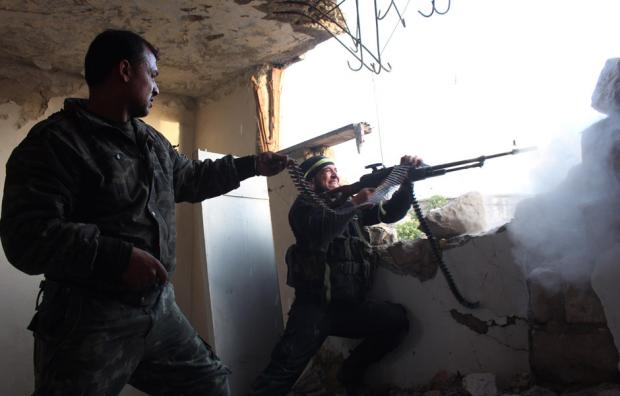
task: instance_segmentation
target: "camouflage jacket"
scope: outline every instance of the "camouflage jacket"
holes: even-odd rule
[[[288,284],[296,289],[296,295],[309,297],[316,296],[332,301],[353,302],[362,300],[371,285],[374,268],[374,254],[367,235],[362,228],[383,222],[388,223],[396,222],[405,216],[412,203],[412,191],[411,184],[404,184],[389,200],[379,205],[375,205],[358,210],[353,210],[343,215],[335,215],[309,202],[301,195],[296,199],[289,212],[289,222],[296,239],[295,247],[287,252],[288,273],[287,278]],[[352,202],[347,202],[344,206],[353,207]]]
[[[34,126],[25,139],[15,148],[8,161],[0,224],[0,235],[7,258],[16,267],[27,274],[45,274],[48,278],[107,289],[119,287],[120,276],[127,267],[133,246],[146,250],[161,261],[170,274],[175,271],[175,202],[196,202],[225,193],[238,187],[242,179],[256,175],[253,156],[234,159],[231,155],[215,161],[193,161],[178,153],[162,135],[141,120],[133,119],[125,127],[111,124],[86,111],[84,100],[67,99],[63,110]]]

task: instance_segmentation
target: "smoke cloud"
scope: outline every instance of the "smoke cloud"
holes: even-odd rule
[[[609,59],[602,71],[592,97],[592,107],[607,116],[582,132],[581,139],[581,162],[570,170],[562,182],[551,190],[521,202],[517,208],[513,221],[509,224],[508,229],[515,245],[515,256],[528,275],[535,269],[546,268],[560,273],[565,281],[577,281],[589,278],[597,258],[620,242],[620,182],[620,59]]]

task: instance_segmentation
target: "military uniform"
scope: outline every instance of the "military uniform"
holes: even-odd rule
[[[296,289],[295,300],[291,308],[285,332],[273,351],[271,361],[253,385],[250,396],[285,396],[328,335],[360,339],[364,339],[351,353],[343,364],[339,377],[352,395],[362,380],[365,369],[397,346],[408,330],[408,321],[404,307],[398,304],[368,300],[366,295],[372,283],[373,273],[376,265],[373,251],[369,245],[362,227],[383,222],[394,222],[405,216],[411,204],[412,191],[410,185],[402,187],[387,203],[359,210],[351,210],[348,215],[334,215],[309,202],[302,196],[298,197],[289,211],[289,221],[297,242],[287,253],[288,283]],[[340,212],[346,212],[351,203],[347,202]]]
[[[35,395],[117,395],[126,381],[154,395],[228,395],[227,369],[200,338],[177,307],[171,285],[160,285],[138,292],[125,289],[120,282],[121,275],[127,268],[133,246],[142,249],[158,259],[171,276],[175,270],[175,202],[196,202],[225,193],[238,187],[241,180],[256,174],[253,156],[233,159],[230,155],[216,161],[192,161],[177,152],[161,134],[137,118],[119,126],[87,112],[85,100],[67,99],[63,110],[35,126],[13,152],[8,162],[0,226],[0,235],[6,256],[15,267],[28,274],[44,274],[36,313],[30,326],[35,336]]]

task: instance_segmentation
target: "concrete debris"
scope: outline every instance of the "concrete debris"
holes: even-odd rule
[[[438,267],[432,256],[430,245],[427,239],[418,239],[416,240],[410,240],[400,241],[390,245],[377,247],[376,250],[378,257],[378,265],[400,275],[407,275],[415,277],[421,281],[425,281],[434,278],[437,272]]]
[[[592,96],[592,107],[601,113],[608,114],[619,111],[620,107],[619,89],[620,85],[620,58],[613,58],[607,60],[602,71],[601,72],[596,87]]]
[[[382,224],[379,224],[368,227],[369,237],[370,244],[374,246],[379,245],[394,244],[397,240],[397,236],[396,232],[394,228],[390,226]]]
[[[495,378],[495,375],[491,373],[474,373],[466,375],[463,379],[463,388],[467,391],[473,396],[497,396],[497,390]]]
[[[477,192],[469,192],[451,201],[443,207],[431,210],[426,217],[427,222],[435,237],[440,238],[448,238],[460,235],[481,233],[487,226],[483,195]]]

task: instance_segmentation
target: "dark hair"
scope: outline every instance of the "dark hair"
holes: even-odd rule
[[[89,87],[93,87],[98,85],[105,81],[111,71],[117,66],[120,61],[125,59],[134,64],[143,60],[144,49],[151,51],[157,60],[160,52],[151,44],[139,35],[130,31],[122,30],[113,30],[109,29],[99,34],[92,42],[89,47],[85,57],[85,78]]]

